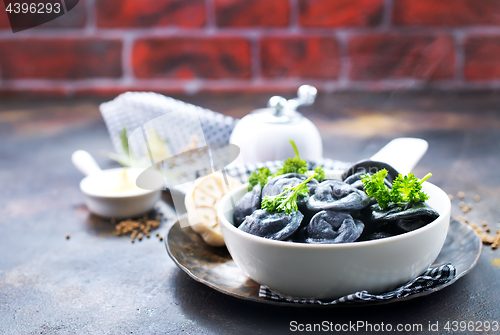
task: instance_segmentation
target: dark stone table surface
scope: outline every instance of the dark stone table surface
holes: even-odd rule
[[[326,309],[278,307],[242,301],[219,293],[191,279],[174,264],[157,237],[132,244],[129,238],[110,235],[113,226],[89,215],[78,186],[82,176],[71,164],[70,157],[73,150],[84,149],[93,154],[104,169],[117,165],[100,154],[101,150],[112,150],[111,143],[98,109],[99,100],[44,100],[28,99],[0,101],[0,334],[279,334],[289,332],[291,320],[302,324],[327,322],[342,323],[363,321],[375,324],[422,324],[425,331],[430,323],[439,322],[440,332],[447,321],[500,321],[500,251],[485,246],[477,266],[468,274],[449,287],[428,296],[405,302],[371,307]],[[320,96],[316,104],[302,110],[318,127],[323,137],[325,157],[348,161],[356,161],[370,156],[394,137],[407,136],[425,138],[430,144],[429,151],[414,170],[418,177],[433,172],[432,182],[451,194],[464,191],[473,208],[467,215],[470,221],[487,221],[495,231],[500,228],[500,93],[445,93],[437,92],[414,94],[394,92],[390,94],[340,93]],[[265,105],[269,95],[200,95],[176,97],[236,117],[241,117],[253,109]],[[455,196],[452,215],[461,215]],[[165,235],[168,224],[163,224],[158,231]],[[477,194],[483,199],[476,203],[471,198]]]

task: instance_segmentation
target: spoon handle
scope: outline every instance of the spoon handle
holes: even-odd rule
[[[391,141],[373,156],[370,159],[374,161],[379,161],[387,163],[396,169],[401,174],[405,175],[413,170],[413,169],[426,152],[428,148],[428,144],[426,140],[415,138],[403,138],[397,138]]]
[[[82,150],[78,150],[73,153],[71,158],[72,162],[77,169],[85,175],[87,176],[93,173],[101,171],[101,169],[91,154],[86,151]]]

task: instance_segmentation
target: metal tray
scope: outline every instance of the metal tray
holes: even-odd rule
[[[225,247],[212,247],[206,244],[199,235],[189,227],[181,228],[178,220],[170,227],[165,242],[168,253],[177,266],[194,279],[222,293],[238,298],[255,302],[275,305],[305,307],[344,307],[348,305],[331,305],[325,306],[306,304],[298,304],[270,300],[259,297],[259,289],[260,285],[244,275],[233,260]],[[361,306],[379,304],[384,304],[408,300],[427,295],[442,289],[452,284],[467,273],[476,265],[482,250],[482,242],[479,237],[468,225],[451,220],[447,237],[443,247],[438,257],[432,266],[436,266],[450,262],[456,267],[457,273],[453,280],[437,288],[403,298],[377,302],[363,302],[355,303],[348,306]]]

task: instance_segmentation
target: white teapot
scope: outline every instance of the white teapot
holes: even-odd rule
[[[298,90],[298,97],[290,100],[275,95],[268,101],[268,108],[257,109],[240,120],[234,128],[230,137],[230,142],[240,147],[240,154],[236,162],[239,163],[260,162],[284,159],[295,156],[294,152],[289,140],[293,140],[297,146],[301,159],[316,161],[322,158],[323,149],[321,137],[315,125],[296,110],[300,106],[313,104],[317,93],[316,88],[308,85],[302,85]]]

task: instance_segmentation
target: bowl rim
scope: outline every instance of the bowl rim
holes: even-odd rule
[[[115,199],[132,198],[139,197],[161,191],[161,189],[153,190],[140,189],[137,191],[132,192],[128,194],[127,193],[123,194],[118,193],[114,194],[108,193],[109,194],[103,193],[94,192],[91,190],[89,190],[88,184],[91,179],[102,174],[109,173],[114,173],[111,171],[117,171],[125,169],[136,170],[143,170],[142,168],[128,167],[117,167],[119,168],[104,169],[97,173],[90,174],[82,179],[79,184],[80,189],[85,195],[90,196],[95,198],[110,199]]]
[[[256,242],[278,247],[300,249],[341,249],[360,248],[366,246],[380,245],[403,240],[423,233],[434,228],[451,213],[451,202],[447,194],[442,189],[435,185],[426,181],[422,184],[423,188],[433,188],[443,195],[443,199],[446,199],[444,209],[440,212],[440,216],[425,226],[409,232],[394,236],[373,240],[347,243],[329,244],[318,244],[302,243],[274,240],[254,235],[240,230],[230,223],[223,212],[224,204],[229,201],[229,198],[240,191],[245,187],[248,188],[248,182],[233,190],[224,196],[220,201],[217,212],[219,222],[222,226],[235,234]],[[449,225],[449,218],[446,224]],[[224,233],[224,229],[221,231]]]

